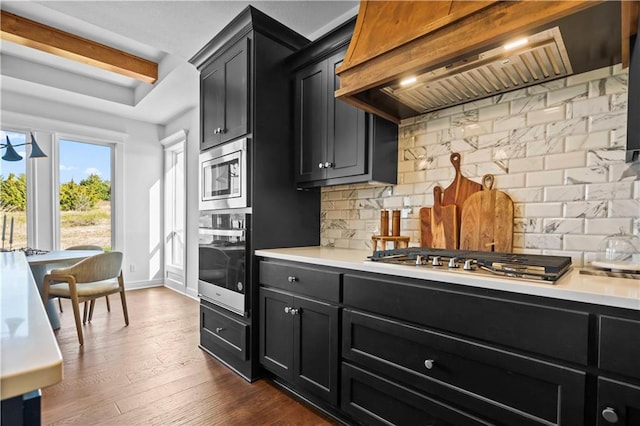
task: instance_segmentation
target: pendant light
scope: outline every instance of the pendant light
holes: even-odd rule
[[[34,136],[32,132],[30,132],[31,142],[21,144],[13,145],[10,141],[9,137],[6,135],[6,144],[0,144],[0,148],[6,148],[5,155],[1,158],[6,161],[20,161],[23,157],[18,154],[15,150],[14,146],[31,145],[31,150],[29,158],[42,158],[47,156],[41,149],[37,143]]]

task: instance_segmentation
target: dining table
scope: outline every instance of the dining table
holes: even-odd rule
[[[26,258],[39,291],[42,296],[44,276],[53,269],[60,268],[73,265],[79,261],[104,252],[100,250],[58,250],[40,254],[28,255]],[[49,321],[53,329],[56,330],[60,328],[60,322],[57,310],[52,298],[46,302],[45,307]]]

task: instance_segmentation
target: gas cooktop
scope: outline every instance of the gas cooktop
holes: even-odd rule
[[[481,270],[488,271],[501,276],[525,279],[533,279],[554,283],[571,268],[571,258],[563,256],[506,253],[424,248],[402,248],[398,249],[376,251],[369,257],[370,261],[432,268],[442,270],[459,271],[476,271]]]

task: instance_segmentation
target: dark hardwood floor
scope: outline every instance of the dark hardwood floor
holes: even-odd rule
[[[111,312],[107,313],[104,299],[97,300],[93,321],[83,326],[85,345],[80,347],[77,338],[71,305],[64,299],[61,327],[56,333],[64,362],[64,379],[58,384],[42,390],[42,424],[115,425],[322,425],[335,424],[288,395],[266,379],[249,384],[222,364],[198,348],[199,336],[197,302],[165,288],[152,288],[127,292],[127,297],[130,325],[125,327],[119,296],[111,296]]]

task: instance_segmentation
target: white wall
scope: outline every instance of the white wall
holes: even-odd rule
[[[0,124],[3,129],[29,131],[34,131],[39,144],[48,155],[47,159],[28,160],[35,171],[35,184],[39,190],[33,220],[38,239],[31,242],[36,248],[50,250],[56,248],[53,222],[55,206],[53,200],[53,166],[56,160],[53,145],[55,134],[75,137],[81,140],[108,142],[116,142],[116,169],[114,177],[114,196],[116,200],[116,221],[114,231],[116,242],[114,249],[124,252],[124,269],[127,288],[161,285],[163,281],[162,204],[163,151],[160,142],[162,130],[160,126],[127,119],[60,103],[46,102],[38,99],[3,91]]]

